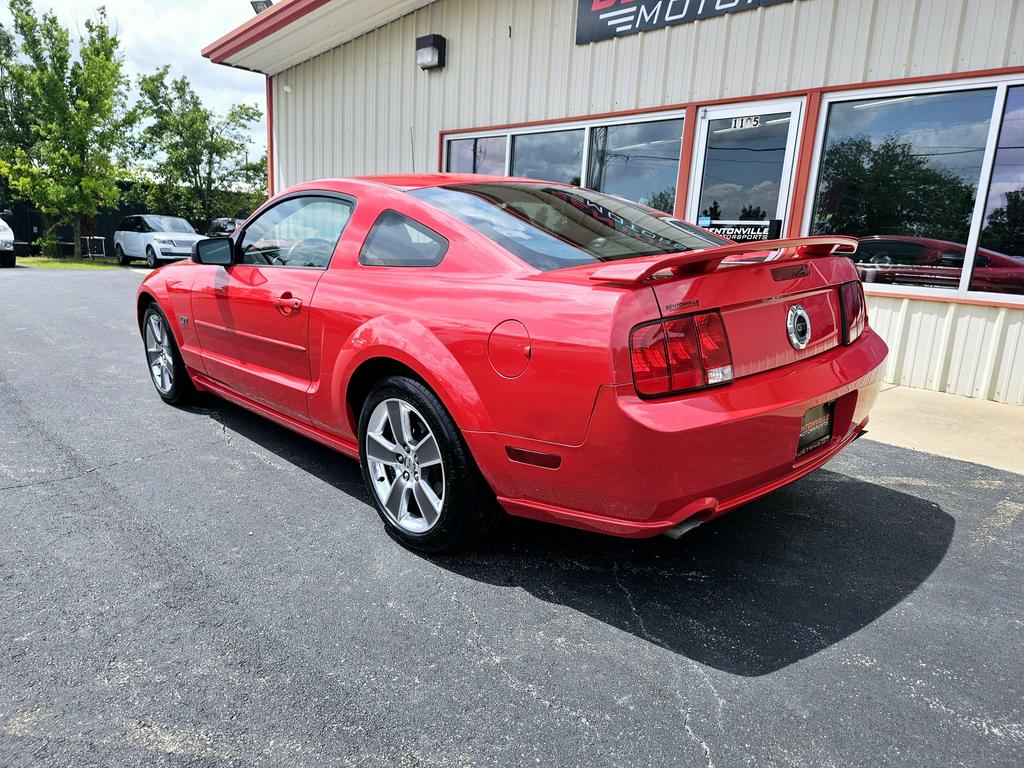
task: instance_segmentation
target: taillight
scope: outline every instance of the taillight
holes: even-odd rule
[[[861,281],[853,281],[841,285],[839,289],[841,307],[843,318],[843,344],[850,344],[857,340],[864,330],[867,323],[866,305]]]
[[[664,329],[661,323],[643,326],[634,330],[631,336],[631,357],[635,386],[638,393],[642,395],[653,395],[671,390]]]
[[[727,383],[733,379],[732,357],[723,321],[718,311],[655,322],[635,328],[631,334],[630,347],[635,389],[642,396],[659,396]]]

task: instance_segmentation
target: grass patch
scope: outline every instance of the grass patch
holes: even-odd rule
[[[52,258],[38,256],[40,257],[19,257],[15,263],[20,266],[50,269],[70,269],[74,270],[117,269],[121,268],[116,262],[99,259],[85,259],[77,260],[70,258]]]

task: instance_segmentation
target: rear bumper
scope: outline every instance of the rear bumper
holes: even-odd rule
[[[513,514],[626,537],[655,536],[695,516],[706,521],[804,476],[834,457],[863,431],[881,383],[881,365],[888,351],[883,341],[870,329],[859,341],[793,365],[740,379],[726,387],[658,401],[637,399],[631,385],[605,387],[599,392],[585,441],[580,446],[564,446],[491,433],[467,433],[475,458],[507,511]],[[796,457],[801,420],[808,409],[834,400],[833,436],[828,443],[803,457]],[[561,460],[557,470],[510,461],[506,446],[557,455]]]

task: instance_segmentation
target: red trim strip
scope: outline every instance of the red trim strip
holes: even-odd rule
[[[673,215],[681,219],[686,219],[685,214],[690,176],[690,171],[693,158],[697,118],[697,105],[691,104],[686,109],[684,120],[684,131],[682,140],[677,181],[676,195]]]
[[[814,153],[817,129],[822,99],[822,91],[819,89],[808,92],[806,100],[805,113],[794,176],[794,182],[792,191],[788,230],[788,237],[800,237],[805,199],[810,187],[809,175]]]
[[[267,111],[266,115],[267,127],[267,153],[268,197],[273,197],[275,192],[274,183],[274,140],[273,117],[273,77],[268,75],[266,78],[266,99]]]
[[[219,64],[229,57],[256,44],[270,35],[288,26],[329,2],[329,0],[284,0],[261,13],[202,49],[203,56]]]

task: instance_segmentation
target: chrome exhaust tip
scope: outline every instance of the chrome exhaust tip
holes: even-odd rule
[[[675,540],[679,539],[686,534],[703,524],[704,520],[698,515],[689,518],[678,525],[663,532],[663,535]]]

